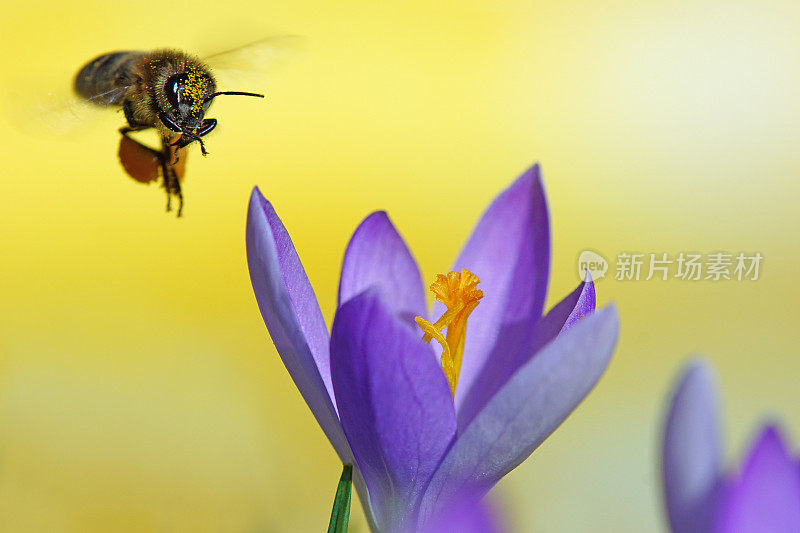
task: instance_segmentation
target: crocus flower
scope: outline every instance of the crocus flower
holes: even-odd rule
[[[288,233],[271,204],[255,188],[251,197],[247,225],[248,263],[256,299],[272,339],[290,375],[342,461],[354,465],[354,482],[372,529],[382,531],[411,531],[421,528],[464,495],[477,500],[544,441],[593,388],[608,364],[617,338],[618,322],[613,306],[596,312],[593,282],[586,281],[542,317],[550,260],[549,218],[538,166],[533,166],[492,202],[464,247],[452,270],[436,278],[431,288],[438,301],[429,315],[419,266],[385,212],[372,213],[357,228],[346,249],[342,267],[337,306],[330,336],[313,290]]]
[[[791,455],[779,428],[773,424],[764,425],[751,447],[740,469],[726,474],[723,469],[723,450],[720,432],[718,397],[715,376],[709,364],[702,361],[691,361],[684,369],[673,394],[664,429],[662,462],[665,502],[671,530],[675,533],[787,533],[800,531],[800,467],[796,458]]]
[[[486,501],[476,501],[470,497],[464,495],[450,501],[447,505],[437,510],[428,522],[417,529],[417,533],[502,533],[504,529],[494,510]]]

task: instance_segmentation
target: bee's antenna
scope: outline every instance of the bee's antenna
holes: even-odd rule
[[[203,104],[209,101],[218,96],[223,95],[237,95],[250,96],[255,97],[264,98],[263,94],[235,91],[225,91],[221,92],[216,92],[210,95],[204,99]]]

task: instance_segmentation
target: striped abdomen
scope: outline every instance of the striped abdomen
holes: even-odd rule
[[[134,83],[132,72],[137,60],[142,56],[142,52],[134,51],[124,51],[104,54],[94,59],[81,68],[75,79],[74,88],[78,95],[99,105],[120,105],[126,94],[125,88]]]

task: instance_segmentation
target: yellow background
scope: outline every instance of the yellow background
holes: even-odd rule
[[[617,302],[622,324],[619,348],[604,380],[572,417],[494,492],[507,521],[518,531],[659,531],[662,527],[657,459],[658,429],[668,387],[688,353],[709,353],[722,379],[729,458],[737,459],[762,416],[776,416],[799,438],[798,364],[798,169],[800,165],[800,7],[789,1],[462,2],[431,8],[428,2],[210,1],[139,3],[4,0],[0,25],[3,113],[0,120],[0,522],[4,531],[320,531],[326,527],[340,465],[275,354],[251,293],[244,248],[245,211],[251,187],[257,184],[278,209],[302,257],[328,321],[332,315],[342,252],[352,230],[371,209],[387,209],[416,254],[427,280],[448,267],[486,203],[534,160],[542,163],[552,212],[553,262],[550,305],[577,285],[577,257],[583,249],[597,250],[612,262],[610,274],[596,284],[600,303]],[[304,35],[307,50],[275,75],[266,100],[219,99],[212,108],[221,125],[208,139],[209,158],[189,154],[184,219],[165,214],[163,191],[128,180],[115,159],[122,116],[110,112],[95,129],[63,139],[22,134],[13,126],[37,92],[63,91],[81,64],[103,51],[174,46],[203,54],[275,34]],[[754,282],[614,281],[613,262],[619,252],[692,252],[762,252],[762,278]],[[354,503],[353,530],[365,531],[360,507]]]

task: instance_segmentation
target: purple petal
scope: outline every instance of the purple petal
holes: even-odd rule
[[[378,290],[369,290],[344,303],[336,312],[331,339],[331,355],[334,387],[344,430],[368,489],[371,505],[379,529],[399,530],[414,522],[419,498],[456,432],[455,415],[449,387],[431,349],[382,300]]]
[[[710,532],[713,508],[719,481],[722,458],[722,448],[719,428],[717,387],[711,367],[706,362],[694,361],[686,365],[672,396],[664,430],[662,457],[662,469],[665,502],[672,532],[677,533]]]
[[[790,456],[778,429],[773,426],[767,426],[751,449],[740,478],[729,485],[722,496],[718,512],[715,532],[720,533],[754,533],[758,532],[787,533],[800,531],[800,477],[795,460]]]
[[[540,177],[539,165],[535,165],[521,176],[494,200],[482,217],[454,265],[454,270],[468,269],[479,277],[484,297],[471,315],[467,329],[465,349],[456,397],[456,405],[459,410],[465,394],[483,367],[504,324],[539,319],[543,310],[549,273],[550,241],[547,205]],[[438,304],[435,318],[441,315],[443,307]]]
[[[557,337],[524,365],[492,398],[466,429],[458,437],[432,479],[421,504],[420,516],[426,521],[440,501],[446,501],[462,491],[478,495],[484,494],[502,477],[517,466],[555,430],[592,389],[603,373],[609,362],[617,339],[618,323],[616,309],[612,306],[599,311],[579,322],[563,335]]]
[[[329,367],[328,332],[315,295],[288,233],[269,202],[255,188],[250,199],[246,235],[248,264],[252,283],[258,305],[273,342],[295,384],[342,461],[351,462],[352,457],[337,415]]]
[[[501,533],[503,529],[494,511],[486,500],[481,501],[477,498],[461,496],[439,510],[429,522],[417,529],[412,529],[407,533]]]
[[[339,306],[371,286],[378,286],[385,301],[400,315],[412,323],[415,316],[427,316],[425,295],[421,275],[416,262],[402,238],[398,233],[385,212],[375,212],[368,216],[359,226],[354,233],[345,252],[339,288]]]
[[[563,316],[563,313],[569,313],[558,333],[563,333],[572,327],[580,320],[593,313],[596,307],[596,298],[594,285],[590,275],[587,270],[584,282],[579,285],[577,289],[558,304],[554,308],[548,315],[552,314],[561,306],[561,310],[553,317]]]
[[[530,320],[515,324],[505,324],[496,344],[484,367],[465,396],[464,402],[457,413],[459,428],[465,428],[490,399],[508,380],[513,374],[545,345],[559,334],[567,330],[580,319],[592,313],[595,307],[595,294],[593,282],[589,279],[581,284],[570,294],[550,310],[548,314],[535,324]]]

